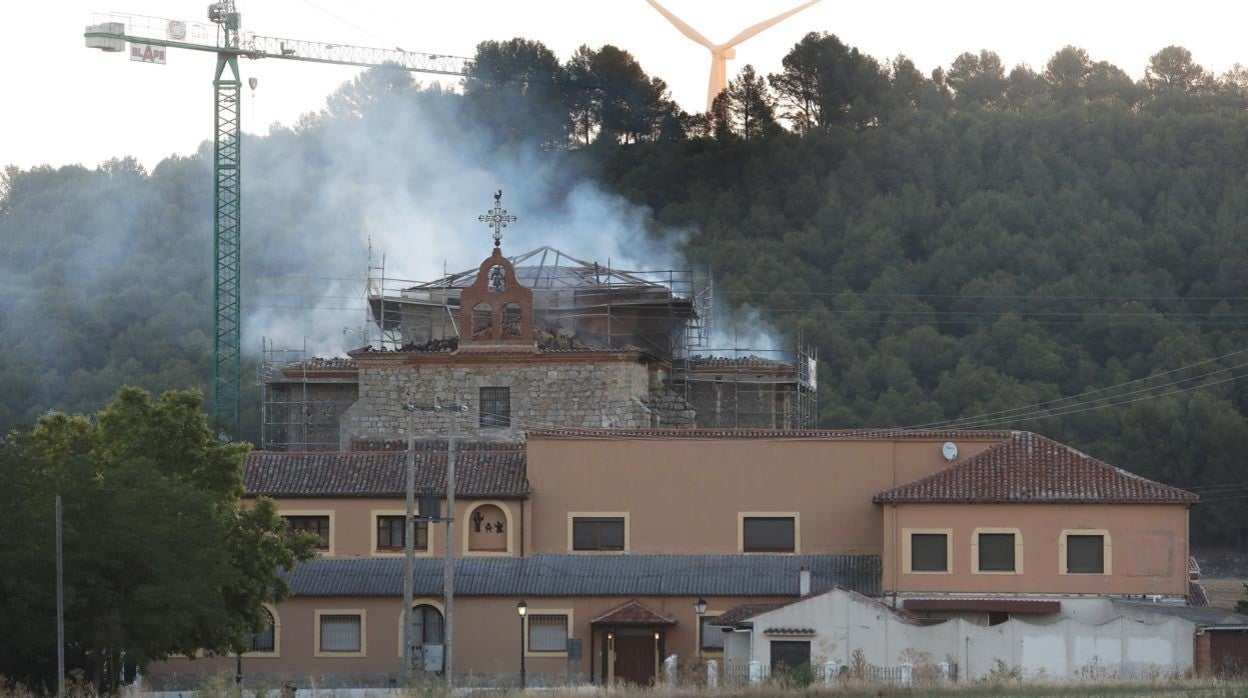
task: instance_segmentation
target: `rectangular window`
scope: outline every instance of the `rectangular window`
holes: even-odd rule
[[[743,522],[742,540],[744,552],[795,552],[796,526],[794,517],[744,517]]]
[[[978,538],[978,562],[980,571],[998,572],[1015,572],[1015,535],[1011,533],[979,533]]]
[[[481,387],[479,391],[479,427],[484,428],[509,428],[511,415],[510,408],[510,389],[506,387]]]
[[[621,517],[574,517],[573,522],[573,551],[623,551],[625,547],[625,520]]]
[[[808,668],[811,660],[811,641],[770,640],[770,670],[773,675],[778,675],[788,671],[800,670],[804,667]]]
[[[1100,535],[1066,535],[1067,573],[1104,574],[1104,537]]]
[[[389,515],[377,516],[377,550],[391,552],[405,550],[405,516]],[[428,523],[417,521],[414,524],[415,529],[414,550],[419,551],[426,551],[428,547]]]
[[[321,652],[361,652],[361,639],[362,620],[360,615],[321,615],[320,620],[320,626],[319,631]]]
[[[284,517],[292,530],[313,533],[321,539],[317,549],[325,551],[329,549],[330,533],[330,523],[328,515],[289,515]]]
[[[568,616],[561,614],[537,614],[528,616],[528,652],[565,652],[567,648],[568,626]]]
[[[724,648],[724,632],[722,626],[710,625],[716,618],[703,616],[699,619],[700,627],[700,640],[702,652],[722,652]]]
[[[948,572],[948,535],[941,533],[912,533],[910,538],[911,550],[911,572]]]

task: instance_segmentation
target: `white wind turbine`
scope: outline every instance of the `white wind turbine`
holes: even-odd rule
[[[707,112],[711,110],[713,101],[726,86],[726,61],[735,57],[735,46],[791,16],[819,2],[819,0],[810,0],[784,13],[749,27],[722,44],[715,44],[684,22],[654,0],[646,0],[651,5],[688,38],[706,47],[712,53],[712,59],[707,98]]]

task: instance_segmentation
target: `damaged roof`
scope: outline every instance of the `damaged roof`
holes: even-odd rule
[[[293,497],[404,497],[406,492],[406,453],[398,451],[330,452],[276,452],[254,451],[248,454],[243,471],[247,496]],[[531,490],[526,475],[526,455],[523,450],[459,451],[456,461],[456,496],[470,498],[527,498]],[[433,450],[415,452],[417,488],[431,487],[440,495],[445,495],[446,452]]]
[[[1161,503],[1189,504],[1198,501],[1197,494],[1155,482],[1115,467],[1065,445],[1031,432],[1013,432],[1005,442],[931,475],[879,492],[872,500],[878,503]]]
[[[876,555],[594,555],[540,554],[528,557],[462,558],[455,559],[456,594],[472,596],[614,596],[633,597],[656,596],[799,596],[799,568],[810,566],[812,589],[825,589],[836,585],[871,595],[880,594],[880,558]],[[321,558],[298,564],[291,572],[283,573],[297,596],[398,596],[402,594],[403,558]],[[418,558],[415,562],[415,594],[439,596],[442,592],[443,559],[439,558]]]

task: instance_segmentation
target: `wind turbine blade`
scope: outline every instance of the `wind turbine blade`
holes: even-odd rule
[[[821,0],[811,0],[782,14],[754,25],[741,32],[728,41],[722,46],[725,48],[731,48],[770,27],[807,8],[819,2]]]
[[[660,5],[654,0],[645,0],[652,6],[680,31],[683,34],[690,39],[712,50],[714,45],[706,38],[686,23],[677,17],[665,8]]]

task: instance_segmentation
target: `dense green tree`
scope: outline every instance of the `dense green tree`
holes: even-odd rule
[[[967,52],[959,55],[953,62],[945,75],[945,82],[953,90],[957,103],[961,105],[978,104],[986,106],[995,104],[1004,94],[1007,84],[1003,65],[999,56],[995,52],[984,49],[978,54]]]
[[[198,392],[170,392],[153,402],[143,390],[127,388],[93,420],[56,413],[43,417],[31,431],[12,434],[0,449],[0,523],[9,534],[0,543],[0,595],[6,610],[6,632],[0,635],[0,674],[46,686],[54,683],[47,658],[55,656],[54,605],[54,496],[63,498],[67,667],[81,669],[101,691],[114,689],[121,659],[136,665],[201,649],[230,654],[246,650],[249,635],[264,628],[263,603],[280,601],[290,590],[278,572],[314,555],[313,541],[306,535],[290,533],[271,500],[259,500],[249,507],[242,505],[242,460],[247,447],[218,443],[208,428]]]
[[[879,120],[889,87],[888,78],[875,60],[844,44],[834,35],[812,32],[803,37],[782,60],[783,72],[769,76],[770,87],[776,92],[784,110],[782,116],[790,122],[799,133],[816,128],[843,124],[862,126]],[[918,96],[918,85],[911,85],[916,100]]]
[[[778,125],[775,118],[774,105],[763,77],[756,74],[752,66],[747,64],[730,83],[725,92],[730,102],[730,109],[732,121],[735,130],[744,140],[754,140],[777,131]]]
[[[464,82],[464,96],[477,118],[494,133],[504,136],[509,141],[532,140],[546,147],[560,147],[566,140],[567,101],[564,96],[567,83],[561,64],[553,52],[540,42],[519,38],[504,41],[486,41],[479,43]]]
[[[1173,91],[1189,94],[1195,94],[1207,89],[1210,78],[1205,69],[1195,62],[1190,51],[1182,47],[1173,45],[1167,47],[1150,57],[1148,66],[1145,72],[1144,82],[1155,95]]]

